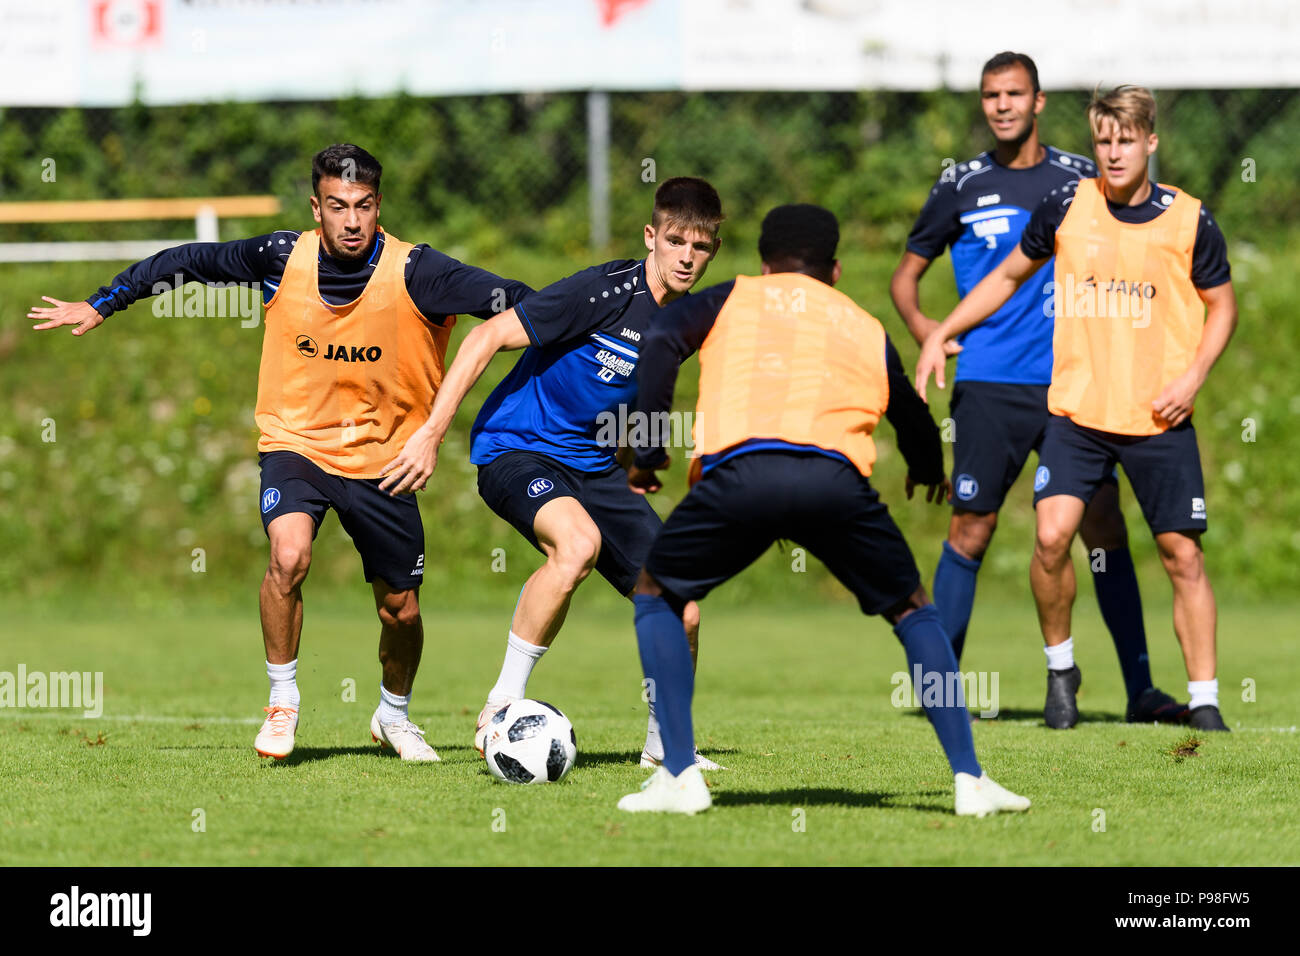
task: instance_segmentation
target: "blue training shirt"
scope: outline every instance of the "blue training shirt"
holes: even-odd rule
[[[1053,190],[1097,174],[1092,160],[1047,146],[1044,159],[1032,167],[1014,170],[998,164],[990,151],[946,170],[935,185],[908,238],[907,250],[933,261],[950,246],[957,289],[963,298],[1015,248],[1032,214]],[[1049,260],[1005,304],[980,325],[957,338],[962,347],[954,380],[1043,385],[1051,382],[1053,322],[1051,283],[1054,275],[1054,260]]]
[[[471,462],[481,466],[510,451],[528,451],[549,457],[579,472],[603,471],[615,464],[614,456],[622,436],[618,426],[635,407],[637,392],[636,370],[641,343],[660,307],[647,287],[644,260],[615,260],[574,274],[524,298],[514,308],[532,343],[487,399],[471,430]]]

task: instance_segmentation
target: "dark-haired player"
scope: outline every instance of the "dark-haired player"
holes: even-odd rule
[[[511,701],[526,696],[527,678],[562,626],[575,590],[594,568],[621,594],[629,596],[661,521],[647,501],[628,489],[625,470],[615,459],[619,437],[610,422],[624,420],[638,389],[635,373],[642,340],[653,327],[662,306],[686,294],[700,280],[718,248],[722,208],[716,191],[704,180],[682,176],[663,182],[656,191],[651,221],[644,229],[645,260],[621,259],[588,268],[536,292],[467,335],[452,364],[427,422],[388,470],[383,485],[397,492],[421,485],[435,469],[437,449],[463,399],[498,351],[525,348],[524,354],[487,399],[472,428],[471,461],[479,467],[478,489],[485,502],[545,556],[545,562],[526,582],[514,610],[502,669],[476,723],[475,745],[483,753],[493,717]],[[642,766],[653,766],[663,757],[652,698]],[[699,614],[693,606],[686,611],[694,648]],[[710,770],[718,766],[697,753],[695,760]]]
[[[45,297],[55,308],[32,308],[37,330],[74,324],[73,335],[82,335],[140,298],[172,287],[173,282],[260,283],[266,318],[256,404],[261,472],[260,507],[271,555],[260,593],[260,612],[271,688],[267,715],[254,744],[259,755],[283,758],[293,750],[300,705],[296,668],[303,614],[302,585],[310,569],[313,541],[326,512],[333,506],[361,555],[380,621],[381,700],[369,724],[372,736],[407,760],[432,761],[440,759],[409,717],[410,696],[424,643],[418,596],[424,565],[424,530],[415,496],[393,497],[378,490],[382,470],[421,423],[443,376],[445,350],[456,312],[490,317],[532,290],[526,286],[465,265],[427,246],[403,242],[379,228],[381,165],[370,153],[354,145],[338,144],[313,157],[311,209],[319,228],[313,231],[284,230],[233,242],[183,244],[132,265],[85,302],[67,303]]]
[[[943,387],[943,342],[983,322],[1054,255],[1055,300],[1052,379],[1046,400],[1051,412],[1035,477],[1036,541],[1030,580],[1048,653],[1068,643],[1075,584],[1069,549],[1089,503],[1119,463],[1126,470],[1173,587],[1173,621],[1187,667],[1191,725],[1202,730],[1227,730],[1218,709],[1216,669],[1216,606],[1200,543],[1207,519],[1203,476],[1191,416],[1194,399],[1236,327],[1237,309],[1223,235],[1199,199],[1147,179],[1148,160],[1157,147],[1155,100],[1146,88],[1125,86],[1095,97],[1087,109],[1100,176],[1068,184],[1044,199],[1026,226],[1018,246],[958,304],[950,316],[927,337],[917,366],[917,387],[922,391],[931,372]],[[1072,686],[1065,704],[1066,727],[1078,719]]]
[[[983,324],[948,345],[948,355],[960,352],[950,408],[954,426],[953,515],[934,579],[934,598],[960,661],[974,600],[978,572],[996,527],[999,510],[1031,451],[1040,451],[1048,420],[1047,391],[1052,369],[1052,264],[1050,260]],[[933,260],[950,247],[958,293],[964,296],[1014,249],[1031,214],[1049,193],[1097,173],[1092,160],[1040,144],[1036,117],[1046,104],[1033,60],[1021,53],[1003,52],[988,60],[981,73],[981,106],[997,147],[942,174],[917,220],[891,284],[893,302],[919,344],[939,324],[920,312],[918,282]],[[1126,688],[1128,721],[1185,720],[1187,707],[1152,686],[1140,597],[1114,474],[1104,480],[1087,507],[1080,533],[1088,549],[1099,606],[1116,648]],[[1067,727],[1080,677],[1070,642],[1047,648],[1048,686],[1044,715],[1049,727]]]
[[[869,481],[876,453],[871,435],[882,414],[891,419],[908,471],[905,487],[910,499],[916,484],[928,485],[926,498],[940,504],[948,488],[938,430],[907,377],[881,323],[832,287],[840,278],[837,219],[828,210],[807,204],[774,208],[764,219],[759,244],[763,274],[716,285],[669,308],[644,342],[638,412],[649,415],[667,413],[681,361],[698,349],[701,369],[696,434],[698,482],[668,518],[649,553],[636,587],[636,632],[645,674],[655,685],[666,757],[641,791],[622,798],[621,810],[697,813],[712,805],[707,786],[692,759],[691,703],[693,675],[683,619],[684,608],[750,566],[776,539],[790,539],[816,555],[857,598],[864,614],[885,616],[903,645],[911,671],[921,670],[923,685],[945,689],[921,698],[954,773],[957,815],[979,815],[1028,809],[1029,800],[1006,791],[983,773],[975,754],[957,663],[937,612],[926,596],[910,549]],[[639,446],[628,480],[635,489],[653,492],[661,486],[655,472],[669,461],[652,433]]]

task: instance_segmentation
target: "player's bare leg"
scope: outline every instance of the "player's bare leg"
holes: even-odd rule
[[[296,683],[296,666],[303,616],[302,585],[310,569],[314,523],[309,514],[296,512],[277,517],[266,527],[271,548],[268,568],[260,589],[259,606],[271,692],[265,719],[255,740],[255,749],[260,755],[282,759],[293,750],[301,698]]]
[[[595,567],[601,547],[601,535],[595,523],[575,497],[564,496],[553,499],[539,509],[534,520],[534,533],[545,558],[544,564],[530,576],[521,592],[512,620],[505,661],[499,676],[476,723],[475,745],[482,755],[488,720],[510,702],[525,696],[527,682],[533,667],[553,641],[564,623],[573,594]]]
[[[379,658],[383,673],[382,681],[384,688],[399,696],[409,696],[422,655],[424,636],[418,600],[418,588],[396,591],[382,581],[376,580],[373,584],[376,608],[381,624]]]
[[[1036,538],[1030,573],[1031,583],[1048,660],[1048,682],[1044,716],[1048,726],[1057,729],[1066,729],[1078,723],[1078,712],[1075,699],[1082,677],[1073,660],[1073,644],[1070,632],[1072,608],[1077,587],[1069,550],[1083,518],[1085,502],[1069,494],[1042,498],[1036,505]]]
[[[1197,681],[1214,679],[1216,671],[1216,629],[1217,617],[1216,602],[1204,564],[1204,557],[1198,535],[1178,532],[1166,532],[1155,537],[1161,559],[1173,585],[1174,628],[1182,647],[1189,680]]]
[[[1118,484],[1107,482],[1100,485],[1085,509],[1079,532],[1087,551],[1098,603],[1121,665],[1128,697],[1126,720],[1136,723],[1160,722],[1181,723],[1187,719],[1188,707],[1153,685],[1150,671],[1140,595],[1128,543],[1127,529],[1120,505]]]
[[[371,719],[371,737],[385,747],[392,747],[403,760],[427,762],[440,760],[432,747],[425,742],[423,731],[410,720],[408,711],[413,682],[421,659],[424,637],[418,599],[418,588],[395,590],[379,579],[372,583],[377,611],[381,624],[379,658],[382,670],[381,702]]]
[[[1191,696],[1189,722],[1199,730],[1227,730],[1219,714],[1216,676],[1217,658],[1216,644],[1217,612],[1216,601],[1205,567],[1199,532],[1165,532],[1155,536],[1159,554],[1173,586],[1174,629],[1181,646],[1187,671]]]
[[[534,532],[547,561],[527,581],[515,610],[511,630],[525,641],[536,646],[549,647],[563,623],[573,594],[595,567],[601,547],[601,535],[593,520],[574,497],[560,497],[549,502],[538,511],[534,521]]]
[[[951,547],[964,557],[975,561],[982,560],[990,544],[997,525],[998,512],[976,512],[954,509],[951,519],[947,540]]]
[[[1080,536],[1090,552],[1096,549],[1111,551],[1128,546],[1127,530],[1119,501],[1118,485],[1107,482],[1101,484],[1085,507],[1079,529]]]
[[[1082,521],[1084,503],[1081,499],[1067,495],[1056,495],[1039,500],[1036,507],[1036,538],[1030,573],[1030,578],[1044,642],[1048,647],[1062,644],[1070,638],[1071,612],[1076,592],[1076,583],[1070,556],[1070,547]]]
[[[267,661],[273,664],[286,664],[296,659],[300,640],[303,612],[301,586],[307,576],[311,563],[314,523],[310,515],[300,512],[283,515],[270,522],[267,529],[270,546],[270,558],[259,596],[260,613]]]

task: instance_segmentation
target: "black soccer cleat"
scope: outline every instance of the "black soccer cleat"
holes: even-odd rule
[[[1217,731],[1230,732],[1230,729],[1226,726],[1216,705],[1203,705],[1190,710],[1189,714],[1188,723],[1194,728],[1207,731]]]
[[[1153,722],[1177,724],[1187,723],[1189,711],[1188,705],[1177,702],[1174,698],[1154,687],[1150,687],[1140,693],[1137,697],[1130,701],[1126,713],[1126,722],[1131,723],[1149,723]]]
[[[1044,719],[1049,727],[1055,729],[1070,729],[1078,723],[1079,715],[1076,700],[1076,695],[1081,683],[1081,673],[1077,665],[1067,670],[1048,670],[1048,679],[1046,700],[1044,710]]]

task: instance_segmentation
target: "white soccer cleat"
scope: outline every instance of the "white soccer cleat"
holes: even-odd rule
[[[267,715],[255,739],[255,751],[262,756],[282,759],[293,751],[298,720],[298,709],[284,704],[271,704],[263,709]]]
[[[485,758],[486,743],[492,717],[517,700],[517,698],[507,697],[502,702],[487,702],[477,718],[474,740],[474,744],[480,756]]]
[[[973,816],[980,818],[999,812],[1018,812],[1026,810],[1031,806],[1030,800],[1006,790],[985,774],[978,778],[968,773],[956,773],[955,778],[955,814],[959,816]]]
[[[618,809],[628,812],[667,812],[691,815],[708,810],[712,804],[708,788],[697,766],[688,767],[675,777],[661,765],[642,786],[639,792],[624,796],[617,804]]]
[[[694,766],[705,771],[724,771],[729,769],[704,756],[696,749],[694,753]],[[662,758],[653,756],[648,750],[643,750],[640,759],[640,767],[647,769],[655,768],[661,765]]]
[[[403,761],[424,762],[440,761],[438,754],[424,739],[425,732],[408,719],[385,725],[380,723],[378,708],[371,719],[370,730],[373,740],[380,743],[382,747],[391,747]]]

